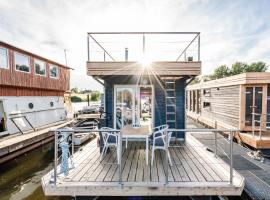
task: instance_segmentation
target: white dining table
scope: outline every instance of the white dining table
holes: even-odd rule
[[[126,147],[127,149],[127,145],[128,139],[142,139],[146,141],[146,152],[145,150],[146,156],[146,163],[148,166],[148,162],[149,146],[149,137],[151,134],[151,127],[148,125],[142,125],[139,127],[134,128],[132,125],[125,125],[121,130],[122,138],[126,140]]]

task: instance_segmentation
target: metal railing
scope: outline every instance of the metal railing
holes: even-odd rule
[[[230,166],[229,173],[230,173],[228,182],[231,186],[233,183],[234,174],[233,169],[233,143],[234,133],[240,131],[236,129],[168,129],[164,131],[166,136],[165,147],[166,151],[165,164],[165,181],[164,185],[169,183],[168,175],[169,177],[169,160],[168,156],[169,148],[182,147],[184,146],[175,145],[171,146],[168,140],[168,132],[201,133],[214,133],[214,156],[217,157],[218,148],[217,139],[217,133],[224,132],[228,133],[229,131],[230,152],[228,157],[230,161],[229,166]],[[74,155],[74,143],[75,133],[83,133],[88,134],[100,132],[105,131],[99,129],[73,128],[68,129],[60,129],[54,130],[55,135],[54,160],[53,178],[53,182],[56,186],[57,182],[57,178],[59,174],[57,171],[59,162],[59,158],[58,154],[59,148],[58,148],[61,141],[59,141],[59,136],[63,133],[70,133],[72,137],[71,146],[71,160]],[[118,134],[119,139],[118,142],[119,142],[117,150],[118,180],[119,185],[123,186],[124,184],[122,177],[122,166],[123,168],[122,161],[122,134],[120,130],[113,129],[109,132],[114,132]],[[111,164],[116,164],[115,162]]]
[[[141,57],[145,57],[152,61],[194,61],[200,61],[200,32],[87,32],[87,48],[88,62],[103,61],[101,62],[110,61],[114,62],[123,61],[141,61]]]
[[[267,121],[268,116],[270,116],[270,113],[265,114],[255,113],[254,112],[250,114],[252,114],[252,135],[254,139],[255,135],[255,131],[259,131],[259,139],[262,139],[263,124],[265,124],[266,128],[269,124],[270,126],[270,122]],[[266,118],[266,120],[263,120],[263,116],[267,117]],[[259,120],[257,119],[256,118],[257,115],[259,118]],[[257,123],[260,125],[256,126],[256,124]],[[257,128],[255,127],[259,127],[259,129]]]

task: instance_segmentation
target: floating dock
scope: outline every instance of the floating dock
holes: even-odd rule
[[[241,195],[244,185],[244,178],[237,171],[233,171],[233,184],[229,183],[230,177],[229,166],[222,160],[216,157],[211,153],[205,150],[205,146],[193,137],[188,134],[186,140],[180,147],[170,148],[170,153],[174,164],[169,167],[168,182],[166,185],[165,174],[165,155],[161,151],[156,151],[156,159],[153,166],[146,164],[144,143],[138,142],[132,142],[127,149],[123,148],[123,159],[122,180],[119,184],[119,173],[116,156],[116,152],[110,151],[101,161],[99,148],[95,139],[82,148],[82,149],[74,154],[73,161],[75,166],[66,177],[59,174],[56,185],[51,181],[53,170],[42,178],[42,185],[46,196],[105,196],[155,196],[159,195],[166,196],[210,195]]]
[[[0,139],[0,163],[2,163],[14,158],[28,151],[48,142],[54,139],[54,133],[49,131],[52,129],[55,129],[63,127],[73,122],[73,120],[69,120],[71,121],[63,121],[51,124],[50,126],[44,127],[41,129],[23,134],[18,134],[4,137]]]

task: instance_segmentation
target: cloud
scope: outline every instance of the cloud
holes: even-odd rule
[[[38,0],[14,0],[10,1],[0,1],[0,40],[2,40],[22,48],[49,58],[61,63],[65,63],[64,56],[64,49],[67,49],[68,60],[68,64],[76,70],[71,73],[71,83],[72,87],[96,89],[101,90],[102,87],[94,80],[86,75],[86,62],[87,58],[86,37],[86,32],[91,31],[201,31],[201,59],[203,63],[203,73],[209,73],[216,67],[221,64],[230,64],[236,61],[251,61],[262,60],[269,63],[270,40],[268,39],[270,31],[269,22],[270,14],[267,9],[270,7],[270,2],[266,0],[259,1],[247,1],[243,0],[229,1],[197,0],[185,0],[179,1],[171,0],[167,1],[157,0],[136,1],[118,0],[113,1],[109,0],[70,1],[62,0],[55,1],[51,0],[46,1]]]

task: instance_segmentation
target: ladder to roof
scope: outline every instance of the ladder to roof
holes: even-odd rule
[[[175,80],[173,79],[165,79],[165,96],[166,114],[166,124],[169,125],[169,128],[176,128],[176,99],[175,84]]]

